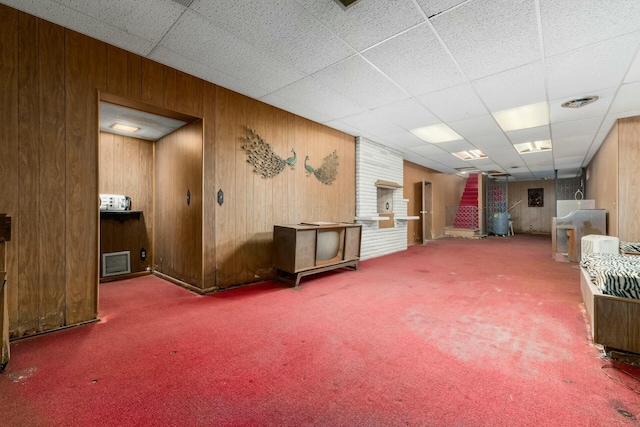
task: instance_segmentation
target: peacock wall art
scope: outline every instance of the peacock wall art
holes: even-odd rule
[[[245,136],[242,148],[247,154],[247,162],[253,166],[255,173],[261,175],[263,179],[273,178],[280,174],[287,166],[294,169],[297,160],[297,156],[295,150],[291,149],[292,156],[285,159],[274,152],[270,144],[268,143],[258,134],[250,126],[246,126],[247,136]],[[337,152],[334,150],[331,154],[325,157],[320,167],[315,168],[309,164],[309,156],[305,156],[305,161],[304,166],[308,176],[313,175],[322,183],[330,186],[336,179],[339,165]]]

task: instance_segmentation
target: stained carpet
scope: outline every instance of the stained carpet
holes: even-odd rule
[[[639,378],[639,369],[602,359],[602,352],[590,342],[579,289],[579,272],[575,264],[552,262],[550,237],[521,235],[479,240],[442,239],[403,252],[362,262],[360,271],[343,270],[304,278],[299,289],[271,282],[205,296],[199,296],[152,276],[100,285],[100,322],[12,343],[11,361],[0,379],[0,424],[10,426],[395,426],[637,426],[640,407],[639,382],[618,370],[620,366]]]

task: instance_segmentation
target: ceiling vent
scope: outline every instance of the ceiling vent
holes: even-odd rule
[[[339,5],[345,10],[360,1],[361,0],[335,0],[335,2]]]
[[[172,0],[175,2],[184,6],[188,8],[193,2],[195,0]]]
[[[591,103],[592,103],[599,99],[599,97],[597,96],[589,96],[585,97],[571,100],[566,102],[561,105],[564,108],[579,108]]]

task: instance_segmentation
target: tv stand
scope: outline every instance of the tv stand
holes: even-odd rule
[[[321,223],[310,223],[290,225],[274,225],[274,264],[277,279],[291,285],[298,286],[302,277],[318,273],[346,267],[357,270],[360,254],[361,233],[362,225],[345,223]]]

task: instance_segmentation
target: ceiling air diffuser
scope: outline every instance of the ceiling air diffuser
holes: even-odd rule
[[[571,100],[561,104],[561,107],[568,108],[579,108],[594,102],[600,98],[597,96],[589,96],[585,97]]]

